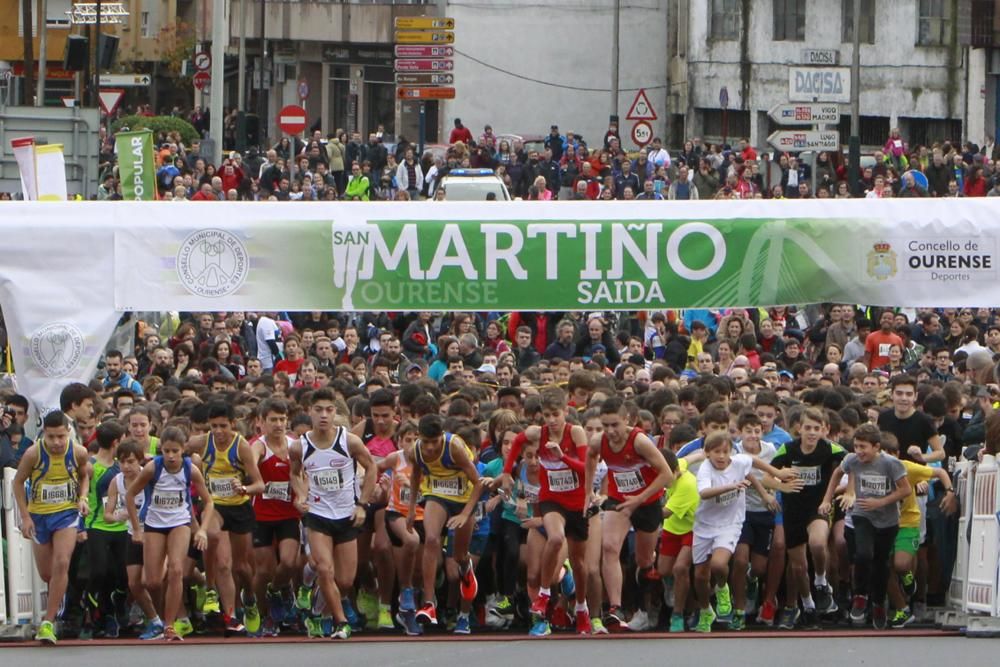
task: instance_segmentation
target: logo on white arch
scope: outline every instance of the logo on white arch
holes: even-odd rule
[[[85,344],[85,339],[80,329],[70,323],[53,323],[44,326],[33,333],[30,340],[30,356],[35,363],[48,377],[63,377],[72,373],[77,367],[82,357]]]
[[[183,241],[177,254],[176,269],[179,280],[189,292],[197,296],[212,298],[224,297],[233,293],[243,285],[249,272],[249,256],[243,241],[236,235],[227,231],[218,229],[209,229],[192,233]]]

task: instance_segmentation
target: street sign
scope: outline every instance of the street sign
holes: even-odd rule
[[[306,127],[306,113],[303,108],[295,105],[289,105],[282,108],[278,115],[277,122],[280,129],[285,133],[289,135],[297,135],[304,131]]]
[[[778,131],[771,134],[768,138],[768,143],[778,151],[797,152],[808,150],[838,150],[840,146],[839,131],[832,131]]]
[[[836,103],[813,103],[811,104],[780,104],[773,107],[769,110],[768,115],[772,120],[780,125],[803,125],[826,124],[837,124],[840,120],[840,109]]]
[[[195,54],[193,61],[194,67],[199,71],[207,71],[211,66],[212,61],[210,52],[200,52]]]
[[[626,117],[629,120],[656,120],[657,116],[648,98],[644,89],[640,89],[634,99]]]
[[[430,100],[455,99],[455,88],[451,87],[397,87],[397,96],[399,99],[418,100]]]
[[[789,101],[798,102],[830,102],[849,103],[851,95],[851,72],[849,67],[789,67]]]
[[[101,108],[106,114],[111,115],[116,111],[122,100],[125,92],[123,89],[100,89],[98,95],[99,103]]]
[[[428,17],[396,17],[394,20],[394,28],[398,30],[453,30],[455,26],[455,20],[452,18]]]
[[[454,61],[449,59],[396,59],[394,63],[395,72],[430,71],[451,71],[454,67]]]
[[[650,124],[643,120],[635,122],[631,132],[631,136],[634,143],[640,148],[641,148],[649,144],[652,139],[652,128]]]
[[[192,77],[193,83],[197,90],[202,91],[209,85],[211,77],[209,73],[205,71],[199,71]]]
[[[454,32],[446,31],[396,31],[394,37],[394,42],[402,44],[454,44]]]
[[[395,82],[397,86],[425,86],[450,85],[454,83],[454,75],[449,73],[395,73]]]
[[[101,74],[99,77],[100,86],[120,86],[133,87],[150,86],[152,77],[148,74]]]
[[[72,108],[76,106],[76,98],[67,96],[63,96],[60,98],[64,106],[68,108]]]
[[[394,48],[394,55],[398,58],[450,58],[454,56],[454,48],[450,46],[431,46],[409,45],[396,45]]]
[[[304,100],[308,98],[310,90],[308,82],[304,79],[299,79],[297,89],[298,95],[300,100]]]

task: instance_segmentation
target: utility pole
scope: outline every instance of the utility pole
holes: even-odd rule
[[[225,43],[229,28],[227,21],[226,5],[225,0],[212,0],[212,25],[211,34],[212,38],[211,55],[212,60],[210,88],[210,135],[213,141],[214,150],[210,158],[213,164],[220,166],[223,150],[223,98]]]
[[[611,95],[610,115],[618,117],[619,86],[620,24],[621,0],[615,0],[612,33],[613,31],[612,50]]]
[[[236,149],[242,153],[246,148],[246,137],[245,88],[247,72],[246,67],[246,6],[247,0],[239,0],[239,32],[238,53],[239,65],[237,104],[237,124]]]
[[[91,106],[98,107],[100,106],[99,100],[101,57],[101,0],[96,0],[95,34],[94,41],[94,58],[93,62],[94,66],[93,79],[91,85],[91,96],[90,100]]]
[[[38,82],[35,106],[44,106],[45,87],[47,63],[47,0],[38,0],[38,15],[39,53]]]
[[[849,163],[848,167],[849,191],[859,194],[855,192],[860,178],[860,90],[861,86],[860,67],[860,58],[861,0],[853,0],[853,48],[851,72],[851,133],[849,139]]]
[[[34,92],[34,72],[33,43],[32,2],[23,0],[22,5],[23,47],[24,73],[23,74],[23,101],[25,106],[29,106],[33,104]]]

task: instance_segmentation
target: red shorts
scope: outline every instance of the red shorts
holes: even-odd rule
[[[693,543],[693,531],[680,535],[676,535],[665,530],[661,534],[659,553],[664,556],[669,557],[676,557],[680,552],[683,547],[691,547]]]

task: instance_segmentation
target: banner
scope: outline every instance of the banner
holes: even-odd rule
[[[37,181],[35,169],[34,142],[34,137],[11,139],[12,150],[18,165],[22,189],[22,194],[25,201],[34,201],[38,199],[37,192]]]
[[[49,144],[35,146],[35,167],[38,191],[37,196],[39,201],[66,201],[68,196],[67,189],[65,162],[62,144]]]
[[[155,201],[156,194],[155,162],[153,148],[153,136],[151,130],[140,130],[131,132],[119,132],[116,136],[116,153],[118,157],[119,173],[123,200],[128,201]]]
[[[994,198],[962,199],[652,202],[559,202],[223,203],[11,202],[4,206],[4,241],[12,249],[0,264],[0,304],[4,311],[20,386],[41,409],[57,405],[59,392],[70,380],[88,381],[122,311],[496,310],[614,310],[785,305],[830,301],[882,306],[976,307],[1000,304],[997,269],[1000,234],[1000,200]]]

